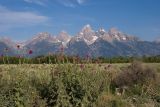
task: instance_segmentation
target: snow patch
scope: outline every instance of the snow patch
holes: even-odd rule
[[[88,44],[86,45],[90,45],[94,43],[98,38],[97,36],[93,36],[92,35],[93,39],[89,41],[90,40],[84,39],[84,41]]]
[[[127,40],[127,38],[125,37],[121,38],[124,40]]]

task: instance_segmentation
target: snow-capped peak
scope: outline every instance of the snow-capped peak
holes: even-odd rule
[[[136,37],[131,36],[124,33],[120,31],[116,28],[112,28],[107,32],[102,28],[100,29],[96,32],[96,35],[104,40],[111,42],[114,40],[121,41],[135,41],[139,39],[136,39]]]
[[[71,37],[66,31],[61,31],[57,37],[56,38],[61,42],[62,42],[63,45],[65,45],[70,41]]]
[[[71,37],[70,36],[67,32],[63,31],[61,31],[57,37],[57,39],[63,42],[65,42],[69,40],[70,40]]]
[[[54,43],[61,43],[65,46],[67,46],[67,43],[71,41],[72,38],[72,41],[83,41],[87,43],[89,45],[93,44],[98,38],[102,39],[106,41],[112,42],[113,40],[124,41],[134,41],[139,40],[136,37],[128,35],[120,31],[115,28],[111,28],[108,32],[106,31],[104,30],[106,29],[101,28],[97,31],[95,32],[89,24],[88,24],[86,25],[82,28],[82,29],[76,36],[72,37],[66,32],[65,31],[61,31],[57,36],[53,36],[50,34],[46,32],[43,32],[39,33],[30,40],[28,40],[28,41],[21,44],[23,46],[25,46],[29,44],[33,45],[37,43],[37,42],[41,42],[41,41],[45,42]],[[2,41],[6,43],[7,44],[16,45],[8,39],[0,39],[0,41]]]
[[[97,31],[98,36],[101,36],[105,34],[106,33],[105,29],[101,28]]]
[[[25,45],[30,44],[36,44],[37,42],[46,41],[51,43],[55,43],[59,42],[55,37],[50,34],[46,32],[42,32],[38,34],[30,40],[25,43]]]
[[[91,25],[90,24],[86,24],[83,28],[85,29],[86,28],[91,28]]]
[[[76,37],[76,40],[79,41],[79,40],[83,40],[89,45],[93,44],[97,39],[98,38],[95,33],[92,29],[90,25],[88,24],[86,25],[82,28],[81,33],[80,31]]]
[[[97,36],[92,36],[92,39],[89,40],[84,38],[84,41],[89,45],[93,44],[98,38]]]
[[[12,39],[5,37],[1,37],[0,40],[0,42],[2,42],[6,44],[7,46],[12,47],[14,48],[15,42],[12,41]]]
[[[111,28],[108,33],[110,37],[114,40],[114,39],[120,41],[127,41],[129,38],[129,36],[121,32],[117,29],[115,28]]]
[[[113,35],[117,35],[122,32],[118,31],[118,29],[116,28],[111,28],[108,32],[109,34],[115,36]]]
[[[50,34],[46,32],[43,32],[39,33],[31,39],[34,41],[35,40],[39,41],[44,40],[46,40],[52,38],[51,34]]]
[[[99,31],[102,32],[106,32],[105,29],[101,28],[100,29]]]
[[[81,32],[86,33],[91,32],[95,32],[91,29],[93,28],[88,24],[86,25],[82,28]]]

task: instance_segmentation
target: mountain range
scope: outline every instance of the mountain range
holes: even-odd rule
[[[135,36],[129,35],[120,31],[115,28],[111,28],[111,29],[107,31],[101,27],[98,31],[94,31],[90,25],[89,24],[84,26],[80,32],[79,32],[74,36],[69,35],[68,33],[64,31],[60,32],[57,36],[47,33],[48,32],[43,32],[36,35],[31,39],[21,43],[17,43],[7,38],[0,38],[0,54],[6,54],[12,56],[16,55],[33,56],[46,55],[51,53],[53,54],[57,54],[61,52],[62,51],[67,55],[78,55],[82,57],[84,57],[87,55],[89,55],[93,57],[98,57],[103,56],[103,57],[124,56],[141,56],[145,55],[149,56],[160,55],[160,38],[155,41],[145,41],[141,40]],[[31,50],[34,52],[30,55],[27,55],[29,50]]]

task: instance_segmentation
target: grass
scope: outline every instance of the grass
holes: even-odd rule
[[[80,64],[30,64],[4,65],[0,65],[0,107],[153,107],[160,107],[160,84],[159,86],[160,81],[157,79],[153,81],[146,80],[141,83],[134,83],[127,85],[124,93],[117,94],[120,92],[116,89],[125,89],[122,87],[111,87],[114,86],[113,82],[115,78],[119,78],[120,73],[130,69],[126,68],[132,64],[126,64],[120,63],[118,64],[86,64],[82,65]],[[160,70],[160,63],[146,63],[141,65],[143,69],[148,67],[154,69],[157,76],[159,76]]]

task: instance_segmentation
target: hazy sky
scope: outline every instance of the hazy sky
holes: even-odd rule
[[[6,36],[11,38],[15,40],[23,40],[30,39],[34,35],[40,32],[48,32],[55,35],[59,33],[62,30],[66,30],[69,34],[74,35],[81,30],[84,25],[89,24],[93,27],[94,30],[97,30],[102,27],[106,29],[106,32],[109,28],[114,27],[118,28],[119,30],[129,34],[137,36],[145,40],[153,40],[159,36],[160,36],[160,0],[0,0],[0,36]]]

